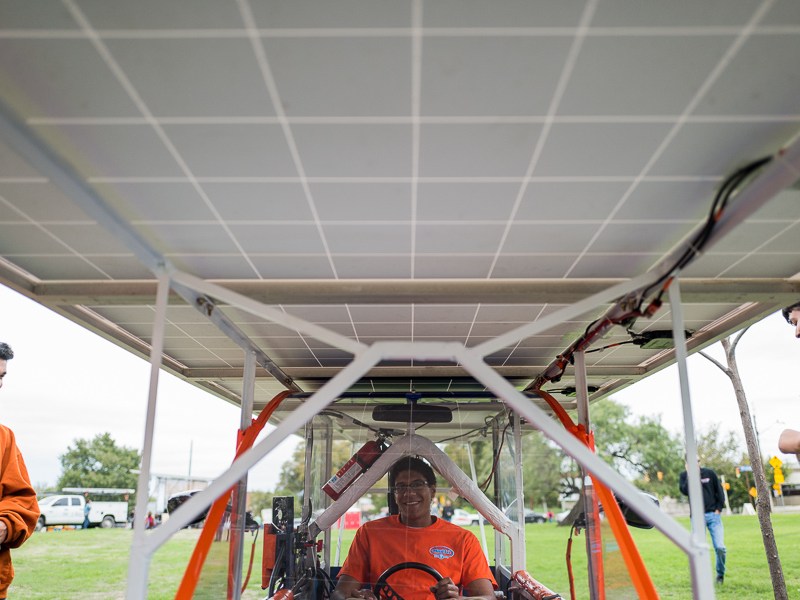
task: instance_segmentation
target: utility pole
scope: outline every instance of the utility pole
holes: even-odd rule
[[[763,456],[760,441],[760,433],[757,424],[757,415],[753,412],[753,427],[754,425],[756,443],[758,450],[760,460]]]
[[[189,459],[188,465],[187,484],[187,489],[192,489],[192,462],[193,444],[193,440],[190,440]]]

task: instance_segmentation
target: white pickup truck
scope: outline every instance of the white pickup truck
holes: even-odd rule
[[[83,496],[66,494],[49,496],[39,501],[39,506],[41,514],[36,527],[37,531],[45,527],[53,525],[81,525],[84,521],[84,511],[85,501]],[[128,503],[123,501],[91,501],[89,517],[90,526],[99,526],[105,528],[110,528],[127,523]]]

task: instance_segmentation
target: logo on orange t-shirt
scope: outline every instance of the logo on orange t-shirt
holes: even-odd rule
[[[430,548],[429,552],[436,558],[442,560],[453,557],[455,552],[450,548],[445,546],[435,546]]]

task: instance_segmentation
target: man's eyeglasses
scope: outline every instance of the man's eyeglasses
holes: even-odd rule
[[[402,484],[395,485],[391,490],[394,494],[401,494],[409,491],[418,492],[429,485],[426,481],[418,480],[412,482],[408,485]]]

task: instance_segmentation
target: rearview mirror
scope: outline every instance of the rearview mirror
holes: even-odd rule
[[[373,420],[384,422],[399,422],[408,423],[412,422],[419,423],[425,422],[432,423],[448,423],[452,421],[452,411],[447,406],[428,405],[412,402],[401,405],[379,405],[374,408],[372,414]]]

